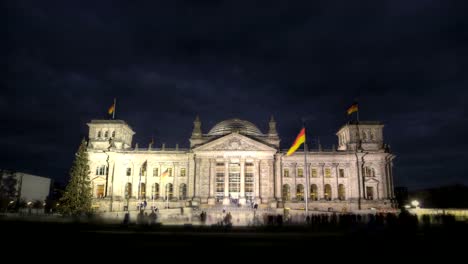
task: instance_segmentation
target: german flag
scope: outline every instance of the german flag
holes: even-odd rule
[[[355,112],[358,112],[358,103],[355,103],[351,105],[347,110],[347,114],[349,115]]]
[[[169,169],[168,168],[161,174],[161,178],[163,179],[168,176],[169,176]]]
[[[108,112],[109,115],[114,113],[115,109],[115,101],[114,104],[113,104],[109,107]]]
[[[300,132],[296,138],[293,144],[288,151],[286,156],[289,156],[293,154],[300,146],[300,145],[304,143],[306,139],[305,132],[305,128],[302,128]]]

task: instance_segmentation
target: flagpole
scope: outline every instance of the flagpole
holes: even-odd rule
[[[304,149],[304,167],[306,179],[305,198],[306,216],[307,218],[308,214],[308,206],[309,188],[309,178],[308,174],[307,157],[307,144],[306,142],[307,138],[306,133],[305,131]],[[304,123],[304,127],[305,129],[305,125]]]
[[[116,105],[116,98],[114,98],[114,108],[113,115],[113,119],[115,119]]]

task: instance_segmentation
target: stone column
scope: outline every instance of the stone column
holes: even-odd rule
[[[332,199],[334,200],[338,200],[339,181],[338,180],[339,176],[338,165],[340,164],[336,163],[333,163],[334,168],[335,166],[335,171],[336,185],[334,189],[336,190],[334,192],[332,187]]]
[[[321,201],[322,200],[325,199],[324,190],[325,192],[325,183],[324,176],[324,169],[325,163],[319,163],[321,173],[322,183],[320,187],[320,185],[318,186],[317,195]]]
[[[196,158],[195,161],[195,166],[194,185],[194,201],[199,202],[200,198],[200,189],[199,189],[201,177],[200,176],[202,163],[202,159],[200,158]]]
[[[214,193],[216,175],[215,166],[216,166],[215,159],[210,159],[209,176],[209,191],[208,204],[211,205],[215,205],[215,201],[216,201]]]
[[[294,184],[291,191],[291,200],[293,201],[297,201],[297,192],[296,194],[297,188],[297,178],[296,180],[297,172],[297,163],[292,163],[292,168],[291,173],[293,174],[294,180]]]
[[[278,202],[282,202],[282,195],[281,190],[282,186],[281,167],[281,158],[280,154],[276,154],[275,165],[276,174],[275,175],[275,198],[276,198]]]
[[[173,194],[174,200],[179,200],[179,186],[178,186],[180,171],[180,167],[178,162],[174,162],[173,165],[174,168],[173,169],[174,172],[173,177]]]
[[[261,173],[260,162],[259,160],[255,160],[254,165],[254,188],[255,202],[259,204],[261,203]]]
[[[274,161],[275,160],[272,159],[268,160],[268,199],[269,205],[271,208],[275,208],[277,207],[277,203],[275,198],[274,195]]]
[[[194,191],[195,185],[194,186],[195,171],[196,165],[195,161],[195,157],[194,155],[190,157],[189,162],[188,173],[187,171],[188,177],[188,182],[187,180],[188,186],[188,197],[193,199],[194,198],[195,190]],[[159,170],[160,172],[160,176],[161,174],[161,166]],[[163,187],[160,184],[161,188]],[[161,175],[159,178],[161,179]]]
[[[245,192],[245,160],[243,157],[240,161],[240,195],[239,200],[240,204],[244,205],[246,203]]]
[[[223,205],[228,205],[230,204],[229,195],[229,159],[225,159],[225,176],[224,174],[225,179],[224,194]]]

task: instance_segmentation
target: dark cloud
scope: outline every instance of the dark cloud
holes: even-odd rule
[[[307,117],[312,147],[318,138],[329,149],[336,141],[334,133],[348,119],[344,114],[345,107],[356,98],[361,102],[360,119],[383,121],[386,125],[384,133],[387,141],[398,156],[395,166],[396,183],[416,188],[461,182],[468,184],[464,167],[468,118],[464,101],[468,96],[468,20],[465,12],[467,5],[462,1],[423,0],[407,2],[402,0],[370,1],[211,1],[152,1],[137,3],[119,1],[77,2],[47,1],[7,1],[6,73],[0,94],[0,121],[4,124],[0,138],[0,167],[28,171],[62,180],[66,179],[76,146],[87,133],[86,121],[103,117],[114,97],[118,98],[117,116],[127,121],[136,131],[135,142],[145,146],[153,135],[159,144],[187,146],[195,114],[201,115],[204,132],[223,119],[238,117],[252,121],[265,132],[269,116],[273,114],[277,120],[283,148],[287,148],[297,132],[302,117]]]

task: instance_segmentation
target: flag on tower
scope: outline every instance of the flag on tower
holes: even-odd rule
[[[305,133],[305,128],[302,128],[300,132],[296,138],[293,144],[290,148],[287,153],[287,156],[289,156],[293,154],[301,145],[301,144],[305,143],[306,138]]]
[[[108,110],[108,113],[109,115],[114,113],[115,109],[115,104],[112,104]]]
[[[112,119],[115,119],[116,103],[116,98],[114,98],[114,103],[109,107],[108,112],[109,115],[112,115]]]
[[[358,103],[353,103],[347,110],[347,114],[349,115],[355,112],[358,112]]]

